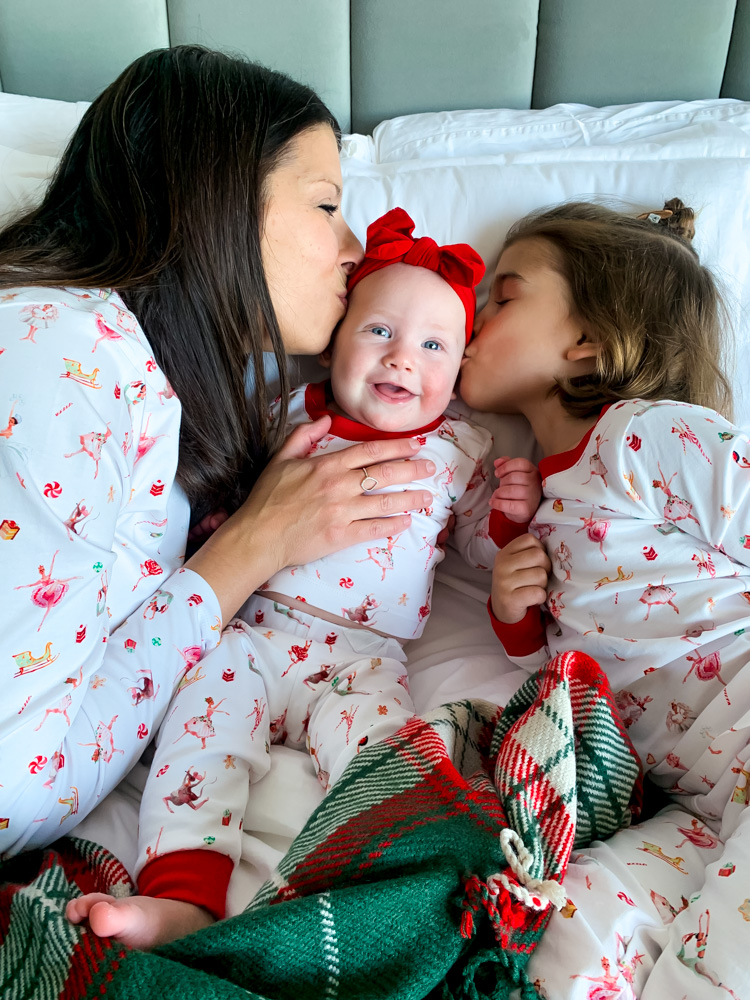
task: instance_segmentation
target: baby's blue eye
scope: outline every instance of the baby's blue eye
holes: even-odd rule
[[[376,336],[388,338],[391,334],[389,329],[384,326],[373,326],[370,331],[376,335]]]
[[[438,351],[442,349],[441,345],[437,342],[433,340],[429,340],[424,342],[423,346],[428,349],[432,351]]]

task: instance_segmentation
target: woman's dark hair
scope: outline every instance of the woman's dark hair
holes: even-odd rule
[[[690,241],[695,233],[694,212],[679,199],[672,199],[660,210],[635,217],[591,203],[573,202],[527,216],[510,228],[503,249],[526,238],[545,241],[542,251],[548,265],[563,277],[569,289],[571,311],[602,346],[593,373],[562,381],[555,387],[567,412],[582,419],[599,413],[604,404],[639,397],[652,400],[673,399],[714,408],[731,419],[733,394],[721,364],[728,346],[728,323],[725,309],[710,270],[702,266]]]
[[[191,501],[193,522],[221,505],[234,509],[244,497],[276,442],[268,440],[262,346],[265,338],[272,345],[280,377],[282,401],[280,428],[284,427],[289,388],[286,358],[262,265],[261,239],[268,178],[299,134],[318,125],[329,125],[340,145],[340,131],[335,118],[312,90],[267,67],[196,46],[152,50],[132,63],[90,106],[66,149],[41,205],[0,231],[0,288],[22,285],[118,289],[138,319],[183,408],[177,478]],[[252,360],[255,415],[249,414],[244,379],[248,360]]]

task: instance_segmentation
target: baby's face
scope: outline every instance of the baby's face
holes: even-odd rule
[[[465,310],[456,293],[441,277],[426,268],[399,263],[389,266],[362,279],[352,291],[348,311],[335,336],[330,363],[332,392],[338,408],[351,419],[382,431],[399,433],[418,429],[434,421],[446,408],[452,396],[465,345]]]

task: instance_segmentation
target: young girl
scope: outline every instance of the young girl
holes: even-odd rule
[[[562,650],[583,649],[606,669],[626,725],[650,778],[690,812],[671,811],[617,836],[628,860],[620,865],[612,848],[600,873],[588,875],[574,906],[589,908],[568,948],[560,920],[550,935],[557,959],[542,972],[551,996],[599,988],[606,978],[619,997],[649,977],[644,997],[712,996],[740,982],[741,957],[730,952],[735,932],[747,932],[742,907],[750,875],[750,833],[746,813],[750,749],[750,532],[747,527],[750,456],[748,438],[716,410],[730,413],[730,390],[722,369],[722,307],[713,280],[692,249],[693,213],[675,198],[661,210],[635,219],[590,204],[571,204],[525,218],[512,228],[502,249],[488,305],[480,313],[462,372],[462,396],[474,408],[526,415],[546,456],[540,464],[544,498],[529,529],[494,515],[495,536],[502,546],[494,567],[491,606],[494,627],[511,659],[532,670]],[[638,933],[630,916],[617,927],[617,911],[640,906],[634,874],[650,892],[643,902],[665,941],[662,919],[674,937],[656,964],[655,932],[642,917]],[[507,514],[527,495],[512,464],[501,459],[497,469]],[[685,961],[685,944],[709,918],[713,949],[704,942],[699,960]],[[733,834],[730,866],[706,878],[704,868]],[[540,607],[544,601],[549,614],[546,631]],[[593,942],[588,965],[583,939]],[[587,851],[587,865],[603,851]],[[573,896],[576,874],[565,885]],[[608,940],[603,957],[596,939]]]

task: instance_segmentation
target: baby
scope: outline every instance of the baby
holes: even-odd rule
[[[88,915],[93,930],[143,948],[160,943],[224,913],[228,879],[240,855],[242,823],[250,782],[259,780],[269,769],[269,742],[309,749],[319,780],[327,791],[362,747],[392,735],[414,715],[401,642],[420,636],[429,613],[435,568],[444,556],[438,544],[451,519],[455,519],[454,543],[471,565],[490,570],[498,550],[489,533],[491,484],[483,464],[492,443],[488,431],[458,416],[446,416],[475,315],[475,287],[485,272],[481,258],[466,244],[440,247],[430,238],[413,239],[414,222],[398,207],[368,227],[365,257],[349,280],[349,307],[322,362],[330,368],[330,382],[301,386],[291,394],[286,430],[329,413],[331,428],[314,450],[337,450],[355,442],[413,435],[434,467],[431,478],[420,483],[429,499],[402,533],[355,546],[309,564],[285,568],[255,593],[223,634],[220,646],[186,672],[161,734],[140,810],[139,898],[70,906],[68,915],[79,920]],[[531,517],[541,495],[537,471],[527,462],[527,501],[508,515],[523,522]],[[389,494],[404,487],[381,483],[363,467],[361,488],[382,495],[385,514]],[[280,419],[278,402],[271,419]]]

